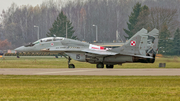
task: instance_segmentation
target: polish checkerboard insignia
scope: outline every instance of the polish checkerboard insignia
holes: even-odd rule
[[[132,40],[131,39],[130,45],[132,46],[136,46],[136,41]]]

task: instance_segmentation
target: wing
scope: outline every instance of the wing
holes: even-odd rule
[[[80,50],[75,48],[63,47],[59,48],[55,47],[49,47],[51,48],[47,48],[40,50],[43,52],[54,52],[58,53],[67,52],[79,52]]]
[[[86,50],[82,50],[82,52],[94,54],[106,56],[109,55],[115,55],[119,53],[117,53],[104,50],[96,50],[84,49]]]
[[[98,50],[84,49],[80,50],[82,49],[78,49],[71,47],[73,48],[69,47],[64,48],[66,47],[62,48],[53,47],[49,48],[40,50],[43,52],[53,52],[57,53],[70,52],[81,52],[93,54],[98,55],[104,55],[102,56],[111,55],[116,55],[117,53],[104,50]]]

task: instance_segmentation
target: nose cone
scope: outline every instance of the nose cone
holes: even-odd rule
[[[24,52],[25,51],[25,47],[23,46],[16,48],[15,51],[20,52]]]

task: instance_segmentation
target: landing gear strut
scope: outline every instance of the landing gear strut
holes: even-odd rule
[[[75,65],[74,64],[70,64],[71,59],[68,55],[68,58],[66,55],[59,53],[59,54],[63,56],[67,59],[68,59],[68,68],[75,68]]]
[[[70,64],[71,59],[72,58],[68,57],[68,67],[71,68],[75,68],[75,65],[74,64]]]
[[[104,68],[104,64],[103,63],[99,63],[95,66],[98,68]]]

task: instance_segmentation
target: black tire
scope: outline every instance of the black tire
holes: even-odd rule
[[[103,63],[99,63],[95,66],[98,68],[104,68],[104,64]]]
[[[106,68],[114,68],[114,65],[106,65]]]
[[[73,64],[69,64],[69,68],[75,68],[75,65]]]
[[[154,53],[153,56],[152,63],[156,62],[155,61],[155,59],[156,55]]]

